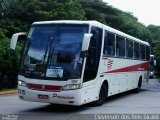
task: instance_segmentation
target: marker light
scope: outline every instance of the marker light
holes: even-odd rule
[[[63,88],[63,90],[72,90],[79,89],[83,86],[80,84],[67,84],[69,85],[65,85]]]
[[[19,87],[20,86],[26,87],[26,82],[19,80],[18,83]]]

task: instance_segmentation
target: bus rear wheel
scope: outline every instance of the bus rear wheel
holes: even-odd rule
[[[137,88],[133,91],[136,93],[139,93],[141,90],[142,84],[142,80],[140,79],[138,83],[138,84]]]
[[[103,83],[99,94],[99,99],[96,101],[94,103],[95,106],[100,106],[105,102],[108,95],[108,91],[106,85],[104,84]]]

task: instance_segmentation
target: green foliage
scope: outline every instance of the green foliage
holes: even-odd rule
[[[18,43],[16,50],[16,53],[15,53],[9,49],[9,38],[11,38],[12,34],[18,32],[24,31],[28,31],[29,28],[32,23],[36,21],[57,20],[62,20],[66,19],[71,20],[81,20],[85,19],[84,14],[85,16],[85,12],[81,9],[80,3],[75,0],[45,0],[47,1],[39,0],[31,0],[33,1],[25,0],[6,0],[5,3],[7,9],[5,12],[5,16],[2,18],[0,18],[0,89],[3,87],[14,87],[16,82],[15,83],[17,72],[18,74],[18,62],[19,62],[23,46],[24,46],[24,42]]]
[[[159,40],[157,40],[153,43],[157,46],[154,47],[154,55],[158,58],[160,59],[160,38]],[[157,51],[158,51],[158,52],[157,53]]]
[[[146,28],[151,32],[151,37],[155,40],[160,40],[160,26],[150,25]]]
[[[16,81],[18,69],[18,59],[17,59],[18,57],[16,53],[12,52],[9,48],[9,42],[11,42],[7,39],[3,39],[5,40],[1,40],[0,43],[0,89],[8,88],[12,88],[16,87]]]
[[[5,37],[5,35],[3,31],[2,30],[1,28],[0,30],[0,40],[4,39]]]
[[[79,1],[84,9],[85,13],[86,11],[86,16],[87,20],[96,20],[101,22],[126,33],[133,36],[146,41],[151,42],[152,42],[151,32],[142,24],[137,21],[139,20],[130,13],[124,12],[113,7],[108,5],[100,0],[79,0]]]
[[[137,19],[133,19],[133,17],[128,14],[127,15],[123,13],[121,14],[119,14],[119,18],[121,21],[121,25],[119,25],[117,29],[121,29],[119,30],[123,31],[128,34],[143,40],[146,41],[150,42],[151,43],[152,41],[151,32],[142,24],[138,22],[137,23]]]
[[[86,14],[85,16],[87,19],[88,20],[96,20],[100,22],[105,23],[105,14],[104,14],[106,10],[106,3],[101,2],[103,1],[95,0],[86,0],[88,1],[84,0],[79,0],[79,1],[82,6],[82,7],[84,10]]]
[[[57,20],[70,19],[80,20],[84,19],[84,11],[80,8],[80,4],[75,0],[44,0],[46,1],[38,0],[34,0],[30,1],[26,0],[7,0],[11,2],[10,3],[9,8],[8,6],[9,11],[13,11],[12,12],[8,12],[7,15],[10,19],[15,19],[20,20],[24,22],[24,21],[31,24],[32,22],[37,21],[53,20]]]
[[[160,39],[157,40],[153,42],[155,43],[153,43],[155,47],[154,46],[153,53],[155,55],[156,61],[156,68],[155,66],[156,70],[156,76],[160,77]]]
[[[150,32],[151,32],[151,36],[153,39],[154,40],[152,44],[153,48],[153,54],[154,54],[156,58],[160,60],[160,26],[149,25],[148,27],[147,27]]]

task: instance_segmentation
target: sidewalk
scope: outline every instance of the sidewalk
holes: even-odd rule
[[[0,96],[3,95],[12,94],[16,94],[17,92],[17,90],[9,90],[5,91],[0,91]]]

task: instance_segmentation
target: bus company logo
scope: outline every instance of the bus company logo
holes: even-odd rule
[[[53,98],[64,99],[74,99],[74,97],[68,96],[62,96],[55,94],[53,94]]]
[[[114,61],[110,59],[109,58],[107,64],[107,68],[109,71],[112,67]]]

